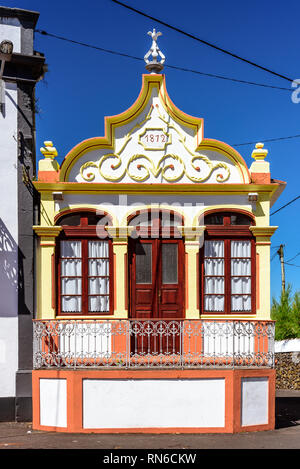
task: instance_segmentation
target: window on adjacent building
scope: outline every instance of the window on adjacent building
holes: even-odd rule
[[[110,314],[112,311],[112,278],[112,246],[110,238],[102,239],[98,238],[96,229],[97,223],[101,225],[101,219],[105,225],[105,218],[98,217],[93,213],[74,213],[67,215],[60,219],[59,223],[63,228],[62,232],[58,240],[57,251],[58,295],[58,310],[59,314]]]
[[[255,313],[255,243],[249,227],[253,222],[251,218],[246,215],[237,213],[214,213],[205,216],[204,221],[206,231],[202,259],[202,310],[205,314],[214,313],[226,314]]]

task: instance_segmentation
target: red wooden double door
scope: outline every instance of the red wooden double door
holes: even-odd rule
[[[138,325],[134,325],[131,340],[131,353],[136,354],[178,354],[180,350],[180,343],[181,335],[179,322],[173,323],[173,319],[179,320],[184,318],[184,248],[182,239],[158,239],[144,239],[131,240],[129,254],[130,299],[129,303],[130,317],[134,319],[142,319],[151,320],[150,326],[141,321]],[[160,318],[163,322],[157,322]]]
[[[141,239],[131,240],[129,254],[130,302],[130,317],[141,319],[180,319],[184,318],[184,250],[182,239]]]

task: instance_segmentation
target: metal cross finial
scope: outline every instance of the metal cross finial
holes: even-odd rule
[[[165,56],[160,50],[157,44],[157,38],[163,34],[160,32],[156,32],[154,28],[153,31],[149,31],[147,34],[151,36],[152,40],[152,44],[151,47],[147,53],[144,57],[144,59],[146,63],[146,69],[151,73],[159,73],[162,71],[164,62],[165,62]],[[158,56],[160,56],[161,60],[162,61],[158,62]],[[150,62],[149,57],[152,56],[152,60]]]

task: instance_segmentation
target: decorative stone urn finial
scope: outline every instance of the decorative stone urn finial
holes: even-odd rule
[[[154,28],[153,31],[149,31],[147,34],[151,36],[152,40],[152,44],[151,47],[147,53],[144,57],[144,59],[146,63],[146,69],[152,74],[162,73],[161,72],[165,61],[165,57],[164,55],[160,50],[158,45],[157,44],[157,38],[163,34],[160,32],[156,32]],[[160,55],[161,60],[159,63],[157,59]],[[150,62],[149,57],[152,56],[152,60]]]
[[[40,150],[44,157],[54,159],[58,154],[56,149],[53,145],[53,142],[51,141],[44,141],[44,147],[41,147]]]
[[[264,149],[264,144],[262,143],[258,143],[255,145],[255,149],[253,151],[251,156],[257,161],[263,161],[266,157],[268,153],[268,149]]]

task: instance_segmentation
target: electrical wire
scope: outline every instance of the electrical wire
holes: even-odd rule
[[[286,262],[289,262],[293,260],[300,255],[300,252],[298,252],[295,256],[287,260]]]
[[[272,138],[260,140],[259,141],[260,142],[270,142],[284,140],[296,138],[300,138],[300,134],[295,134],[297,135],[282,137]],[[235,144],[231,144],[231,146],[236,146],[234,147],[241,146],[257,144],[258,140],[250,142]]]
[[[217,50],[234,58],[249,64],[255,67],[265,71],[271,74],[291,82],[295,81],[288,77],[273,71],[256,63],[242,57],[236,54],[222,48],[205,40],[201,39],[198,37],[181,29],[171,25],[159,19],[149,15],[126,4],[117,0],[112,0],[113,2],[130,10],[136,13],[154,21],[163,25],[188,37]]]
[[[294,266],[295,267],[299,267],[300,269],[300,265],[297,265],[286,262],[284,262],[285,265]]]
[[[282,90],[291,92],[291,89],[283,87],[250,81],[225,76],[216,74],[208,73],[188,68],[165,64],[164,67],[176,70],[195,74],[212,78],[235,82],[237,83],[257,86],[266,88]],[[41,35],[47,36],[67,42],[86,47],[97,50],[103,52],[128,58],[136,60],[143,62],[144,60],[143,58],[134,56],[129,54],[120,52],[94,45],[75,40],[51,33],[44,30],[36,29],[35,32]]]
[[[291,204],[295,201],[300,198],[300,195],[290,201],[286,204],[281,207],[274,212],[269,215],[271,216],[275,214],[284,208]]]

